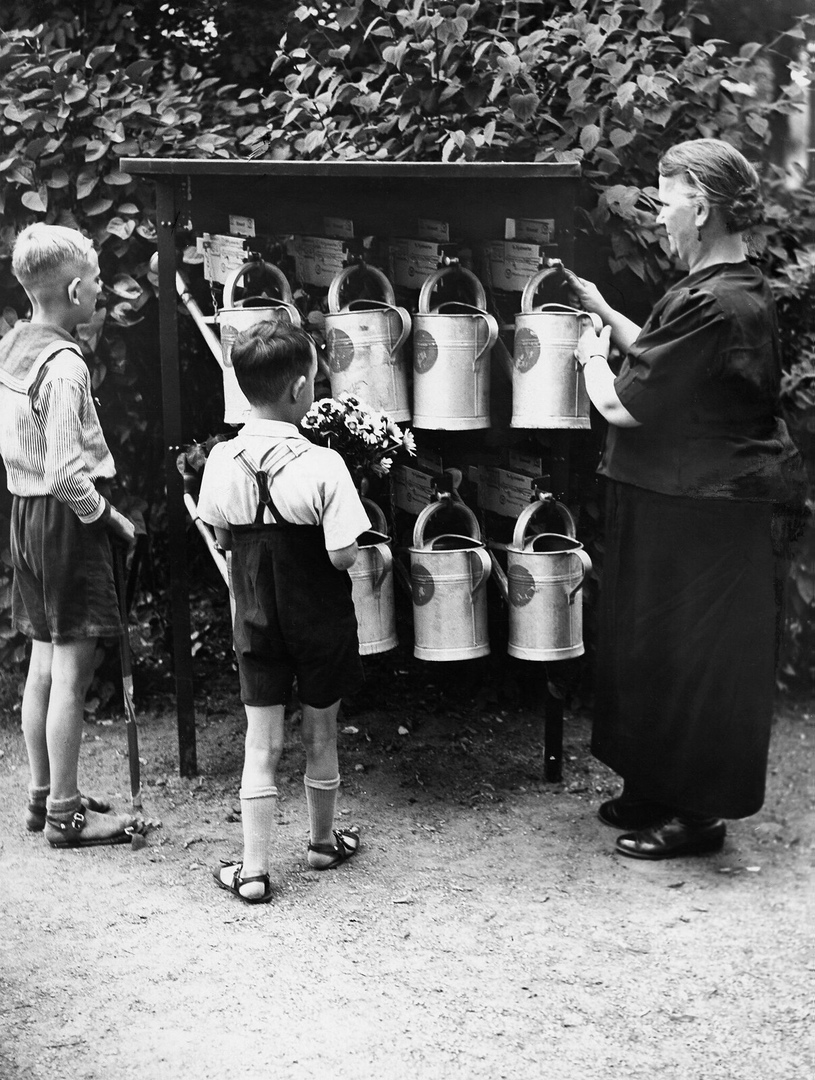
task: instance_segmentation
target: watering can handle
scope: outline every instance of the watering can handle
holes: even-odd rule
[[[471,595],[474,595],[486,582],[490,576],[492,569],[492,562],[488,552],[484,547],[471,549],[467,552],[471,558],[471,578],[472,582],[471,591]]]
[[[418,313],[423,314],[429,314],[432,294],[439,282],[446,276],[453,274],[463,275],[473,288],[475,306],[481,308],[486,307],[486,295],[482,283],[475,274],[463,267],[457,266],[450,266],[436,271],[426,278],[421,288],[418,300]]]
[[[393,562],[393,557],[390,547],[384,543],[374,545],[373,549],[381,560],[382,565],[379,573],[373,583],[373,591],[375,595],[379,594],[383,584],[391,570]]]
[[[470,536],[474,539],[481,539],[481,532],[477,517],[473,512],[460,498],[456,497],[452,503],[450,497],[445,496],[427,504],[420,512],[415,523],[412,540],[414,549],[422,549],[425,545],[424,533],[428,523],[437,512],[447,507],[454,506],[457,513],[467,520],[470,530]]]
[[[556,500],[547,499],[531,503],[519,516],[516,521],[512,543],[512,547],[517,550],[523,550],[528,526],[537,515],[544,507],[557,509],[562,518],[566,527],[565,535],[571,539],[576,538],[576,528],[574,519],[567,506]]]
[[[488,336],[484,346],[474,358],[473,367],[475,369],[480,360],[494,347],[499,335],[499,327],[496,319],[490,313],[478,313],[478,317],[482,318],[487,324]]]
[[[290,285],[284,273],[274,264],[266,262],[248,261],[230,273],[224,284],[222,304],[224,309],[234,307],[234,292],[241,278],[251,270],[261,267],[276,280],[280,293],[280,299],[285,303],[290,304],[293,298]]]
[[[578,582],[569,593],[569,603],[573,605],[577,592],[583,588],[586,575],[592,570],[592,562],[587,552],[581,548],[572,550],[569,554],[577,557],[581,562],[583,566],[583,572]]]
[[[407,339],[410,334],[412,322],[410,315],[407,310],[399,306],[391,306],[391,310],[397,314],[401,322],[402,328],[400,333],[396,341],[392,346],[390,350],[390,355],[393,362],[396,362],[399,358],[397,354]]]
[[[373,277],[380,285],[385,302],[390,305],[394,305],[395,295],[392,285],[383,272],[377,268],[366,264],[356,264],[345,268],[337,273],[332,280],[329,287],[327,298],[329,313],[336,314],[341,310],[341,290],[351,275],[361,272]]]

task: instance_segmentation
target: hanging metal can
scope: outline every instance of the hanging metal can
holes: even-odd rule
[[[243,264],[229,275],[224,283],[222,307],[216,316],[216,323],[219,329],[224,366],[225,423],[244,424],[251,407],[240,389],[232,365],[231,357],[232,347],[238,335],[258,323],[266,321],[283,321],[299,329],[302,322],[299,311],[293,303],[292,291],[286,276],[278,267],[266,262],[249,261]],[[279,299],[262,296],[248,296],[236,301],[235,291],[242,278],[251,270],[261,270],[275,281],[279,294]]]
[[[558,270],[549,267],[531,277],[524,288],[521,299],[521,311],[515,318],[512,382],[512,427],[532,429],[588,429],[590,425],[590,406],[582,372],[574,354],[586,320],[590,320],[598,332],[603,327],[597,316],[555,302],[534,307],[536,295],[542,283]]]
[[[472,272],[460,267],[449,267],[437,271],[424,280],[418,300],[418,312],[414,317],[413,354],[414,384],[414,427],[427,429],[466,430],[490,427],[490,365],[491,351],[498,337],[499,327],[494,317],[485,311],[486,297],[482,284]],[[448,275],[458,275],[471,287],[474,303],[446,302],[430,311],[431,296],[438,283]]]
[[[395,305],[395,295],[390,282],[379,269],[368,266],[353,266],[342,270],[333,278],[328,291],[328,313],[326,317],[326,340],[332,396],[344,392],[354,395],[370,407],[388,414],[394,421],[405,421],[411,418],[406,361],[402,349],[411,331],[411,319],[406,309]],[[340,300],[342,289],[351,276],[361,274],[372,278],[379,284],[383,299],[355,299],[341,307]]]
[[[592,569],[591,559],[575,536],[574,519],[566,506],[550,498],[530,504],[517,518],[512,542],[507,549],[507,572],[509,615],[508,654],[519,659],[539,661],[554,661],[578,657],[584,653],[582,634],[582,588],[586,574]],[[565,533],[534,532],[535,518],[553,509],[559,513],[565,523]]]
[[[477,658],[489,654],[487,622],[486,584],[491,572],[491,562],[482,540],[477,519],[465,504],[442,495],[438,500],[427,505],[420,513],[415,524],[410,554],[414,625],[414,655],[420,659],[432,661],[453,661]],[[461,530],[427,536],[428,527],[433,523]]]
[[[362,534],[358,541],[359,551],[356,561],[348,571],[352,585],[352,593],[358,625],[359,650],[361,655],[368,655],[389,651],[398,645],[395,615],[393,574],[393,559],[385,517],[378,505],[364,496],[362,501],[373,525],[372,529]]]

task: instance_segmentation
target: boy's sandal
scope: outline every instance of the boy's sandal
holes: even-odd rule
[[[45,826],[47,812],[45,804],[29,802],[26,812],[25,820],[26,830],[33,832],[42,832]],[[89,796],[81,795],[81,801],[84,808],[100,814],[107,814],[111,809],[111,804],[103,800],[99,800]]]
[[[134,833],[141,831],[142,826],[135,821],[109,836],[88,838],[82,835],[86,825],[86,818],[81,809],[67,816],[58,816],[46,815],[45,836],[52,848],[79,848],[97,846],[108,846],[131,843]]]
[[[234,863],[228,860],[220,860],[220,866],[212,871],[213,877],[217,885],[221,888],[231,892],[244,902],[252,904],[266,903],[270,901],[273,895],[268,874],[253,875],[245,877],[241,877],[242,863]],[[262,895],[257,897],[244,896],[239,889],[246,884],[260,882],[264,885],[264,891]],[[230,881],[224,881],[221,876],[223,869],[235,867]]]
[[[358,828],[347,829],[334,831],[335,844],[326,843],[314,844],[309,842],[308,851],[318,854],[332,857],[332,861],[320,866],[311,866],[311,869],[320,870],[326,870],[334,868],[354,856],[360,848],[360,838]]]

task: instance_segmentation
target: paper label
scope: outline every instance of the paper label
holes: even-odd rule
[[[323,229],[326,237],[345,239],[350,239],[354,238],[354,225],[352,220],[336,217],[327,217],[323,217]]]
[[[509,241],[494,241],[486,245],[485,251],[489,264],[492,283],[495,288],[511,291],[522,291],[530,278],[539,271],[543,262],[540,245]]]
[[[482,466],[479,471],[478,490],[478,499],[480,508],[503,516],[516,517],[529,505],[533,495],[532,480],[530,476],[499,468]]]
[[[319,286],[330,286],[332,279],[345,267],[346,246],[341,239],[322,237],[300,236],[294,238],[293,246],[298,280],[302,283]]]
[[[251,237],[255,237],[255,222],[253,218],[240,215],[233,215],[229,214],[229,225],[230,233],[237,236]]]
[[[434,490],[432,477],[425,473],[401,464],[395,468],[392,473],[394,484],[394,495],[397,507],[413,515],[418,515],[434,497]]]
[[[239,268],[248,259],[245,239],[234,236],[204,233],[196,242],[197,249],[203,253],[203,270],[205,278],[211,282],[224,284],[231,272]]]
[[[555,219],[548,219],[506,218],[505,223],[505,239],[510,240],[515,240],[546,245],[555,244]]]
[[[417,222],[417,235],[421,240],[430,241],[435,241],[441,243],[449,241],[450,237],[449,230],[449,225],[447,222],[430,219],[419,218]]]
[[[439,243],[415,239],[397,239],[391,242],[391,251],[393,266],[393,280],[396,285],[405,288],[420,289],[424,280],[439,268],[442,252]]]

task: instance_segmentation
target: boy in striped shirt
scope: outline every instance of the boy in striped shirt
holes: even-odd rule
[[[72,335],[77,326],[92,319],[100,289],[98,260],[91,241],[76,230],[39,223],[22,230],[13,248],[12,269],[31,301],[31,320],[18,322],[0,341],[0,448],[12,497],[11,552],[14,573],[12,611],[13,625],[32,639],[30,664],[22,700],[22,725],[31,771],[26,827],[31,831],[43,831],[51,847],[79,847],[127,843],[140,824],[127,815],[111,813],[109,804],[79,795],[78,766],[86,694],[92,680],[97,639],[122,634],[113,575],[111,537],[129,544],[135,535],[132,523],[112,507],[99,490],[115,476],[115,467],[96,414],[88,369]]]

